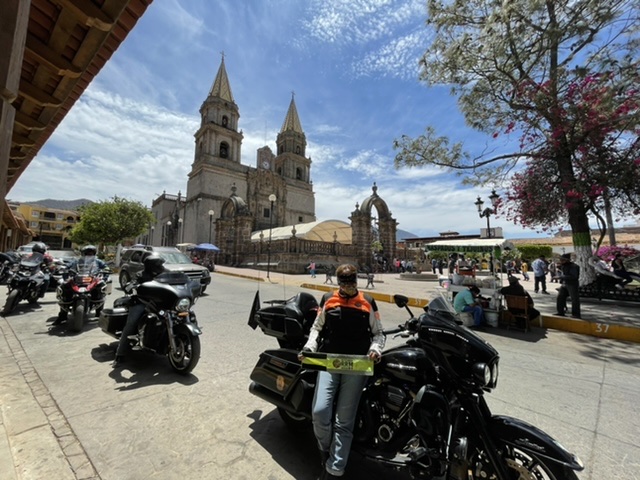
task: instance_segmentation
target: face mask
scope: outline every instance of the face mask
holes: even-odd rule
[[[344,295],[349,296],[354,296],[357,292],[357,284],[355,283],[346,283],[344,284],[340,284],[340,290]]]

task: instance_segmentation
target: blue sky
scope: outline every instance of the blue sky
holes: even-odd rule
[[[395,170],[393,140],[404,134],[417,137],[428,124],[464,143],[470,152],[478,152],[492,141],[467,128],[447,85],[430,89],[418,81],[418,61],[429,41],[424,0],[155,0],[137,25],[79,100],[7,196],[14,201],[32,201],[46,198],[106,200],[116,195],[150,204],[161,192],[186,194],[187,175],[194,157],[194,134],[200,123],[199,108],[209,92],[224,52],[226,69],[241,117],[239,124],[243,132],[242,163],[255,166],[256,149],[268,144],[275,152],[275,139],[284,119],[293,91],[301,122],[307,137],[318,219],[347,220],[355,205],[369,196],[374,181],[401,229],[424,237],[448,230],[477,234],[487,221],[478,217],[474,202],[479,194],[486,202],[491,189],[462,186],[458,177],[436,168]],[[538,236],[499,217],[491,217],[491,227],[502,227],[507,238]]]

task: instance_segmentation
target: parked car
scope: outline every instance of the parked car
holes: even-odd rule
[[[166,260],[164,266],[167,271],[185,273],[190,279],[200,281],[202,294],[204,292],[211,281],[210,271],[206,267],[192,263],[191,259],[175,247],[166,247],[146,246],[140,247],[136,246],[123,251],[120,264],[119,283],[122,288],[133,279],[144,267],[143,262],[146,257],[152,253],[157,253]]]
[[[22,257],[27,257],[32,254],[32,249],[33,245],[37,242],[31,242],[29,243],[21,246],[17,248],[16,252]]]

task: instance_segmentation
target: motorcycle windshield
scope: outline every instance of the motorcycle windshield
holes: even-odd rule
[[[44,260],[44,255],[40,253],[36,252],[25,258],[20,261],[20,266],[25,267],[31,269],[39,266]]]
[[[83,275],[88,276],[96,275],[100,270],[95,256],[87,256],[79,260],[76,268],[79,275]]]

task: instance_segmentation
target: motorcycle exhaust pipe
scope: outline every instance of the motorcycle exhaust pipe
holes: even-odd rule
[[[254,395],[274,405],[297,415],[303,415],[310,419],[311,417],[310,413],[296,410],[293,406],[282,397],[263,386],[257,383],[252,381],[249,386],[249,392]]]

